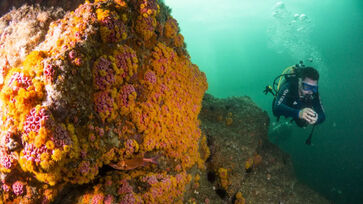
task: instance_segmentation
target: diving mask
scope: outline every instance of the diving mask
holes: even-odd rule
[[[311,85],[304,82],[302,82],[302,89],[305,91],[310,91],[314,93],[317,93],[318,91],[318,86]]]

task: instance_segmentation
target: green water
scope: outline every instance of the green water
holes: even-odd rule
[[[363,136],[361,128],[362,123],[363,107],[362,101],[363,97],[362,85],[363,69],[363,0],[357,0],[293,0],[287,0],[280,4],[271,0],[222,0],[165,0],[166,4],[172,8],[172,14],[178,21],[193,63],[197,64],[201,70],[206,73],[209,85],[208,93],[221,97],[248,95],[263,109],[271,114],[271,96],[265,96],[262,92],[266,84],[271,84],[274,77],[280,73],[284,68],[303,60],[309,65],[316,67],[320,72],[319,90],[326,113],[327,119],[323,124],[316,128],[313,138],[313,146],[306,146],[304,142],[309,133],[310,129],[301,129],[290,126],[284,129],[277,134],[270,134],[270,139],[291,155],[297,176],[300,180],[336,203],[344,203],[355,204],[363,203]],[[271,116],[272,122],[276,120]]]

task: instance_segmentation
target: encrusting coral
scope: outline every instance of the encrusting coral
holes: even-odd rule
[[[94,187],[77,200],[82,203],[163,203],[172,201],[181,202],[185,187],[192,181],[192,176],[188,171],[196,164],[202,169],[209,153],[205,137],[199,128],[198,115],[200,111],[202,98],[207,87],[205,74],[199,70],[197,66],[191,63],[176,20],[171,17],[168,9],[163,3],[156,0],[97,0],[92,3],[87,1],[74,11],[68,13],[62,18],[51,23],[43,41],[37,44],[19,65],[4,67],[4,78],[0,93],[0,122],[1,126],[0,165],[2,188],[1,195],[3,201],[48,203],[54,200],[58,192],[67,184],[83,184],[93,182],[104,165],[113,166],[115,170],[108,172],[106,177],[102,177]]]
[[[221,185],[221,186],[223,189],[227,189],[229,184],[228,177],[228,169],[223,168],[219,168],[218,173]]]
[[[244,200],[243,196],[241,192],[237,192],[235,198],[236,196],[235,202],[234,200],[234,204],[245,204],[245,198]]]

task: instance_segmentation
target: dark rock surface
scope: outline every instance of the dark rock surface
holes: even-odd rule
[[[240,200],[236,199],[236,193],[241,192],[246,203],[299,203],[303,204],[308,203],[324,204],[329,202],[317,193],[297,181],[289,155],[283,152],[276,146],[269,142],[267,138],[269,122],[268,115],[255,105],[249,97],[235,97],[224,99],[218,99],[206,93],[203,102],[203,107],[199,116],[201,120],[201,127],[208,140],[208,145],[210,149],[210,156],[207,160],[207,170],[200,173],[199,187],[190,192],[187,196],[189,201],[200,203],[244,203]],[[221,178],[220,169],[227,169],[227,179]],[[246,161],[253,161],[252,167],[246,170]],[[223,180],[227,180],[227,186],[223,184]]]

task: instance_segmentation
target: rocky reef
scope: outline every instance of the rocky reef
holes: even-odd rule
[[[197,182],[195,178],[192,183],[192,190],[188,191],[186,200],[198,203],[232,203],[236,204],[249,203],[314,203],[318,204],[325,203],[331,203],[323,197],[306,186],[297,181],[291,161],[288,155],[280,150],[279,148],[268,141],[268,136],[269,118],[266,112],[262,111],[249,97],[234,97],[223,99],[216,98],[211,95],[207,94],[204,97],[200,114],[201,126],[202,131],[207,137],[207,144],[210,150],[210,156],[206,161],[207,171],[197,170]]]
[[[85,203],[120,202],[130,203],[180,201],[186,186],[193,177],[187,172],[195,165],[204,169],[204,159],[200,144],[203,140],[198,119],[202,98],[207,87],[205,75],[191,62],[176,20],[171,17],[168,9],[162,2],[143,0],[124,1],[123,0],[86,2],[60,18],[61,12],[54,14],[52,10],[45,10],[41,7],[25,6],[2,17],[1,43],[1,55],[3,62],[1,69],[2,80],[0,81],[1,135],[0,164],[2,187],[1,195],[4,201],[39,203],[47,203],[53,201],[59,192],[69,185],[79,185],[94,182],[102,172],[105,175],[91,193],[82,196],[81,201]],[[26,27],[42,31],[29,33]],[[107,168],[116,170],[107,175]],[[23,28],[21,22],[28,22]]]
[[[205,93],[208,85],[204,73],[191,61],[177,22],[170,14],[170,9],[160,0],[101,0],[80,2],[48,1],[40,0],[21,6],[24,1],[2,1],[8,7],[12,6],[19,7],[0,17],[0,203],[210,203],[328,203],[322,197],[296,182],[289,157],[268,142],[267,136],[269,117],[247,97],[217,99]]]

